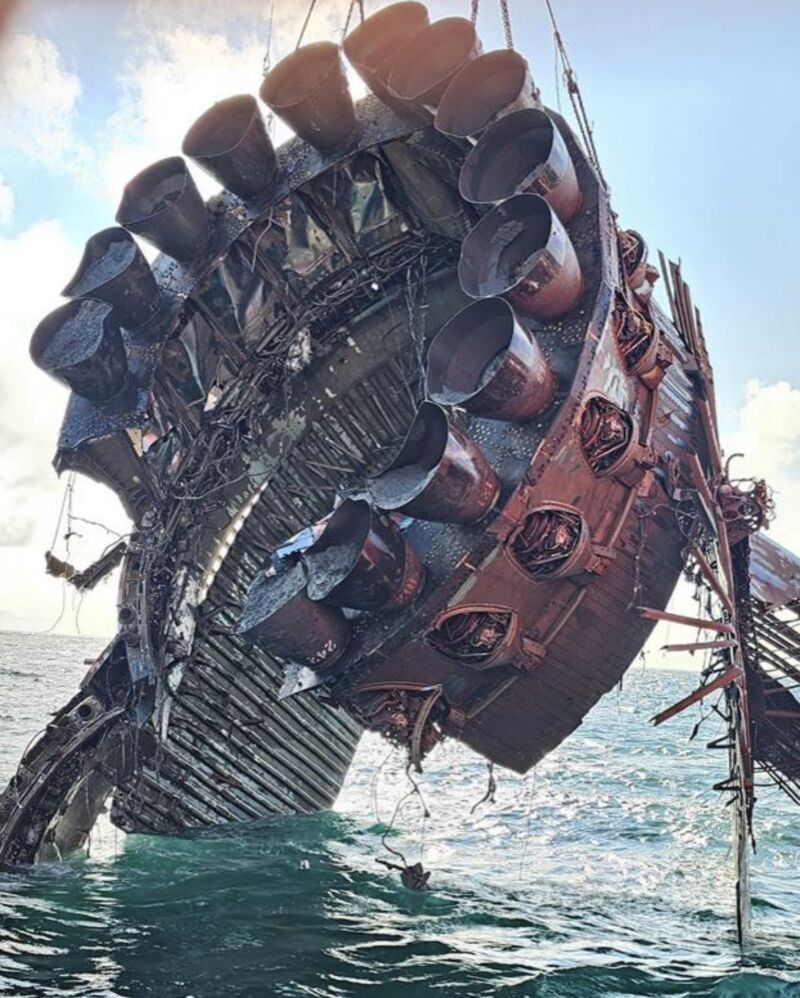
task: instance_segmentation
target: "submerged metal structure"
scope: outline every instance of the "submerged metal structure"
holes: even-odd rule
[[[494,763],[524,773],[571,733],[599,698],[617,684],[660,618],[686,623],[713,636],[676,649],[708,652],[701,686],[686,704],[721,690],[730,776],[721,784],[736,814],[740,933],[747,924],[746,863],[756,771],[763,771],[800,803],[800,626],[800,562],[764,536],[771,502],[765,485],[732,482],[718,443],[712,372],[698,315],[677,265],[652,264],[642,235],[619,227],[590,140],[582,145],[561,116],[543,106],[525,60],[511,49],[484,53],[471,20],[450,17],[431,24],[422,4],[403,1],[366,18],[344,41],[344,53],[373,93],[354,107],[338,47],[327,42],[300,47],[267,74],[260,97],[298,136],[274,150],[256,98],[238,95],[212,106],[188,131],[182,152],[223,184],[223,192],[204,203],[182,156],[156,162],[126,185],[114,226],[91,237],[64,304],[39,324],[30,347],[34,361],[72,389],[55,459],[56,470],[83,473],[115,490],[134,523],[129,542],[86,573],[52,559],[50,568],[79,585],[92,584],[123,556],[117,635],[23,760],[0,800],[0,865],[29,863],[79,846],[110,795],[113,821],[125,830],[162,833],[330,806],[364,728],[406,748],[416,767],[443,737],[457,738]],[[665,609],[682,574],[697,582],[698,617],[676,616]],[[672,314],[663,312],[651,293],[660,275],[667,286]],[[162,251],[151,269],[133,235]]]

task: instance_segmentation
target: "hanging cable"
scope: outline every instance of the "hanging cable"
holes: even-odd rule
[[[343,37],[346,37],[348,33],[353,12],[357,4],[359,10],[360,22],[363,23],[365,16],[363,0],[351,0],[345,22],[343,33]]]
[[[607,190],[608,186],[602,172],[593,136],[593,131],[586,112],[581,91],[567,52],[565,44],[558,28],[551,0],[544,0],[552,26],[555,45],[562,64],[564,82],[587,152],[603,186]]]
[[[271,0],[270,11],[268,20],[266,49],[262,66],[262,76],[267,77],[271,67],[273,30],[275,10],[275,0]]]
[[[351,0],[348,9],[343,30],[343,37],[346,37],[348,35],[350,23],[355,6],[356,0]]]
[[[56,524],[52,541],[51,540],[50,551],[54,550],[58,539],[61,525],[68,499],[71,495],[74,486],[75,476],[75,472],[70,472],[68,476]]]
[[[301,46],[304,36],[317,2],[317,0],[310,0],[308,10],[295,47],[296,51]]]

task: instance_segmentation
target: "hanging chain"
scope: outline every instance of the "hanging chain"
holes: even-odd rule
[[[559,30],[550,0],[545,0],[546,6],[553,30],[553,34],[558,56],[561,60],[564,81],[587,152],[604,188],[609,189],[601,169],[598,155],[594,141],[592,128],[588,118],[579,85],[569,59],[565,44]]]
[[[498,0],[503,28],[506,45],[508,49],[514,49],[510,16],[508,8],[508,0]],[[470,19],[475,25],[479,12],[479,4],[480,0],[471,0],[471,6]]]
[[[510,16],[508,8],[508,0],[499,0],[501,17],[503,25],[506,46],[510,51],[514,48]]]

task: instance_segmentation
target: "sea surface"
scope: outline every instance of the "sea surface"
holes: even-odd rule
[[[635,665],[621,689],[604,698],[577,733],[525,778],[498,770],[496,799],[476,806],[488,789],[486,764],[453,742],[436,749],[417,783],[430,817],[406,777],[402,758],[375,738],[365,738],[335,810],[312,816],[274,819],[185,838],[125,837],[104,821],[93,836],[89,854],[0,879],[0,994],[18,996],[205,998],[288,996],[415,998],[422,996],[577,996],[710,995],[725,998],[800,994],[800,814],[776,789],[760,789],[757,806],[758,851],[753,864],[754,931],[752,944],[742,952],[735,943],[728,812],[711,784],[724,777],[724,752],[705,751],[704,744],[722,732],[713,715],[690,743],[692,728],[708,708],[697,707],[655,730],[647,719],[693,687],[693,674],[655,671]],[[69,696],[100,641],[0,633],[0,779],[5,782],[26,745],[52,711]],[[433,871],[428,894],[409,893],[376,859],[393,859],[381,841]]]

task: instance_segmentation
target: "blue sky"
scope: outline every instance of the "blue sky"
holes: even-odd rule
[[[742,469],[767,475],[780,494],[775,536],[800,550],[800,530],[790,512],[800,499],[800,359],[795,288],[800,270],[800,204],[794,178],[800,155],[799,103],[800,3],[773,0],[756,4],[720,0],[554,0],[557,13],[595,128],[596,141],[621,224],[641,230],[652,247],[680,259],[702,313],[714,365],[726,449],[749,452]],[[50,543],[63,488],[48,467],[65,397],[27,361],[27,340],[39,316],[58,303],[57,293],[72,273],[84,241],[92,232],[111,223],[122,184],[139,168],[178,149],[188,124],[213,100],[259,86],[270,0],[192,0],[79,3],[72,0],[21,0],[0,54],[0,265],[7,302],[4,334],[10,350],[0,381],[0,627],[37,629],[52,624],[62,604],[61,586],[41,576],[42,552]],[[509,0],[516,46],[528,58],[547,102],[557,107],[553,46],[542,0]],[[305,5],[277,0],[272,54],[277,58],[294,46]],[[82,486],[76,495],[82,514],[124,531],[125,524],[114,501],[98,489]],[[86,631],[107,632],[113,628],[113,587],[107,586],[82,606],[79,619]],[[348,0],[319,0],[306,40],[335,36],[343,24]],[[486,50],[503,45],[496,5],[482,0],[479,26]],[[109,535],[87,529],[75,542],[76,560],[91,560]],[[431,16],[468,13],[469,2],[431,0]],[[58,628],[74,630],[77,607],[71,603]]]

